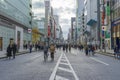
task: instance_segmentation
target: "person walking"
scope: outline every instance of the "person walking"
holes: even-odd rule
[[[12,54],[13,58],[14,60],[15,58],[15,56],[17,51],[17,47],[16,43],[13,43],[12,46],[13,56]]]
[[[87,57],[88,55],[88,46],[85,47],[85,53]]]
[[[31,54],[32,51],[32,43],[29,44],[29,50]]]
[[[44,59],[45,63],[48,57],[48,45],[47,47],[46,43],[44,43]]]
[[[71,52],[71,44],[69,44],[69,52]]]
[[[65,51],[65,44],[63,44],[63,51]]]
[[[51,61],[54,61],[54,58],[55,48],[54,44],[51,44],[50,47],[51,59]]]
[[[114,52],[114,57],[117,58],[118,58],[118,54],[119,52],[118,47],[119,46],[115,45]]]
[[[7,58],[11,59],[12,53],[12,44],[10,43],[7,48]]]
[[[66,53],[68,52],[68,44],[65,45]]]

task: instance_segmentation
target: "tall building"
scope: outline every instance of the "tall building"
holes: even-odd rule
[[[76,19],[74,18],[76,17],[72,17],[71,20],[71,36],[72,40],[74,36],[74,23]]]
[[[90,27],[90,32],[89,30],[90,34],[89,44],[96,45],[101,45],[98,43],[100,43],[99,39],[99,35],[100,35],[98,32],[97,19],[97,15],[96,10],[97,12],[97,6],[96,8],[97,4],[97,0],[86,0],[84,1],[85,7],[85,11],[86,17],[87,19],[86,20],[87,24],[86,22],[87,26],[87,28]]]
[[[40,40],[38,41],[43,42],[44,41],[45,27],[45,4],[44,0],[42,0],[36,1],[32,0],[33,8],[32,6],[33,16],[33,21],[34,19],[37,23],[37,26],[39,30]],[[33,26],[34,28],[34,25]]]
[[[120,4],[120,0],[110,0],[110,4],[111,8],[110,6],[111,10],[111,15],[110,13],[111,17],[111,36],[112,42],[111,45],[113,49],[115,46],[116,44],[120,50],[120,6],[119,2]]]
[[[45,36],[48,37],[49,36],[48,32],[50,29],[49,30],[50,25],[49,24],[50,15],[51,7],[50,2],[51,1],[47,0],[45,2],[45,27],[44,25],[45,29]]]
[[[59,23],[59,16],[58,15],[54,15],[55,25],[54,23],[55,31],[54,35],[56,39],[59,39],[60,28]]]
[[[18,48],[22,49],[23,47],[23,43],[29,43],[27,42],[31,41],[31,33],[28,33],[28,30],[32,30],[31,29],[32,14],[31,7],[32,9],[31,0],[0,0],[0,50],[2,50],[6,49],[10,41],[10,40],[14,40],[18,46]]]
[[[82,20],[81,16],[83,12],[84,6],[84,0],[77,0],[76,5],[76,38],[78,42],[80,43],[80,35],[81,37],[80,33],[81,35],[81,30],[82,28],[81,29],[82,25],[81,23],[83,22],[81,22]],[[78,40],[79,40],[79,41],[78,41]]]

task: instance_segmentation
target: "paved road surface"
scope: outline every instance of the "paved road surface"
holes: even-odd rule
[[[84,53],[74,49],[71,50],[74,50],[70,53],[66,53],[62,51],[58,50],[56,51],[55,56],[55,61],[53,62],[52,63],[49,57],[49,60],[45,63],[43,60],[43,53],[41,52],[36,52],[28,54],[21,55],[16,57],[16,59],[10,59],[12,60],[5,59],[1,59],[0,62],[0,80],[51,80],[51,77],[55,78],[57,80],[120,80],[120,60],[117,60],[111,57],[106,56],[98,54],[95,54],[95,56],[85,56],[85,54]]]

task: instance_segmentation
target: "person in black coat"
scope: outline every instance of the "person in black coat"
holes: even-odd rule
[[[85,47],[85,53],[87,57],[88,55],[88,46]]]
[[[66,52],[68,52],[68,44],[65,45]]]
[[[9,44],[7,48],[7,57],[10,59],[12,55],[12,44]]]
[[[14,43],[12,46],[13,55],[13,59],[15,59],[15,57],[17,49],[17,45]]]
[[[65,43],[63,46],[63,51],[65,51]]]

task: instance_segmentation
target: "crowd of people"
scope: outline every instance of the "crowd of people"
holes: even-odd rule
[[[51,60],[54,61],[54,57],[55,49],[60,50],[64,50],[62,51],[68,53],[69,52],[70,53],[71,52],[71,48],[78,49],[81,51],[84,51],[85,55],[87,56],[92,54],[93,56],[95,52],[94,51],[98,48],[96,46],[92,45],[74,45],[69,43],[63,44],[55,44],[53,43],[48,46],[48,42],[47,44],[45,43],[37,43],[37,42],[34,44],[30,43],[26,44],[23,45],[23,48],[27,50],[28,48],[30,53],[31,53],[33,48],[36,50],[34,51],[43,51],[44,53],[44,58],[45,62],[47,57],[48,57],[48,52],[50,52]],[[18,51],[18,47],[17,47],[16,43],[12,42],[14,43],[10,43],[7,48],[7,57],[10,59],[13,55],[13,59],[15,59],[16,52]]]

